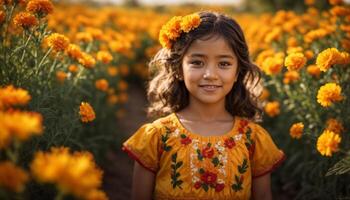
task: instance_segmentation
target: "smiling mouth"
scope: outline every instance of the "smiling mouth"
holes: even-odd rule
[[[212,89],[219,88],[222,86],[216,85],[199,85],[199,87],[205,88],[208,89]]]

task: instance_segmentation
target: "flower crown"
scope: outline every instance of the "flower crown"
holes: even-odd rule
[[[188,15],[181,17],[183,16],[176,16],[172,18],[164,25],[162,27],[159,34],[159,40],[161,45],[165,48],[169,49],[172,47],[172,43],[184,32],[187,33],[196,28],[200,25],[201,21],[200,16],[196,13]]]

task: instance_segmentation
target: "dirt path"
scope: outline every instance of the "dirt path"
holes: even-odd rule
[[[130,199],[130,193],[132,176],[133,164],[133,160],[128,157],[126,153],[122,152],[120,148],[119,148],[114,151],[109,152],[107,156],[109,161],[109,165],[103,168],[104,172],[104,182],[103,189],[107,194],[110,200],[126,200]],[[135,132],[140,126],[146,122],[146,114],[145,110],[147,102],[146,97],[144,93],[144,89],[141,87],[133,85],[130,85],[129,92],[129,99],[126,105],[126,113],[125,117],[121,119],[118,123],[118,127],[123,138],[127,138]]]

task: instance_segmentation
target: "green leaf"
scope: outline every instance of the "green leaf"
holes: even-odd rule
[[[350,172],[350,156],[348,156],[337,162],[334,166],[330,168],[326,174],[326,176],[335,175],[341,175]]]
[[[170,146],[165,146],[164,150],[166,151],[170,151],[172,147]]]
[[[202,184],[202,187],[207,193],[208,189],[209,189],[207,184]]]
[[[203,168],[200,168],[199,171],[200,174],[203,174],[205,172]]]
[[[212,160],[212,164],[213,163],[215,167],[219,164],[219,159],[216,157],[215,156]]]
[[[181,134],[180,137],[184,139],[185,137],[186,139],[186,135],[185,134]]]
[[[172,162],[176,162],[177,157],[177,153],[173,153],[175,154],[172,154]]]
[[[176,169],[177,169],[182,166],[183,162],[181,161],[176,164]]]

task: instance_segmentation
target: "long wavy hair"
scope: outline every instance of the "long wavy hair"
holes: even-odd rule
[[[262,111],[258,104],[258,96],[260,95],[262,88],[260,84],[261,72],[257,66],[250,61],[249,52],[242,29],[236,21],[230,17],[216,12],[203,11],[199,13],[201,21],[200,25],[196,28],[188,33],[182,33],[178,39],[172,43],[172,48],[168,49],[164,48],[158,51],[149,64],[150,74],[151,78],[148,84],[147,94],[149,105],[147,112],[149,117],[158,117],[166,115],[172,112],[180,111],[189,105],[189,93],[183,81],[178,78],[182,73],[182,60],[187,50],[193,42],[197,39],[213,35],[218,35],[223,37],[228,43],[237,57],[238,61],[238,78],[230,92],[226,95],[225,104],[225,109],[233,116],[239,116],[258,121],[261,117]]]

